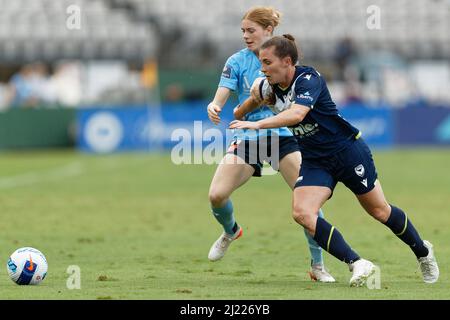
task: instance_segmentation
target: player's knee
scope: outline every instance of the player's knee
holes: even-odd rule
[[[211,189],[209,193],[209,200],[212,206],[216,208],[219,208],[223,206],[226,202],[228,198],[228,195],[218,189]]]
[[[311,223],[313,220],[314,213],[313,210],[302,204],[294,204],[293,209],[292,215],[294,220],[301,225],[307,228],[309,228]]]
[[[386,204],[382,205],[372,208],[370,213],[372,216],[372,217],[381,222],[384,223],[388,220],[390,213],[391,209],[388,203],[384,203]]]

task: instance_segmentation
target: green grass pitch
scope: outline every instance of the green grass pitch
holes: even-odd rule
[[[213,263],[207,260],[208,249],[222,231],[210,212],[207,193],[216,165],[173,165],[169,155],[147,154],[123,154],[107,156],[85,155],[70,151],[0,153],[0,263],[0,299],[450,299],[449,265],[450,261],[450,149],[407,149],[374,152],[378,173],[388,200],[404,209],[423,237],[433,243],[442,274],[435,285],[423,284],[413,253],[385,227],[364,213],[352,194],[340,184],[331,200],[323,208],[327,219],[338,228],[356,251],[381,267],[381,289],[348,287],[350,275],[347,266],[324,252],[326,265],[338,282],[334,284],[313,283],[308,278],[309,254],[303,233],[291,217],[291,193],[280,175],[253,179],[233,195],[235,216],[244,229],[244,236],[233,244],[223,260]],[[18,286],[7,277],[6,261],[12,252],[23,245],[35,247],[45,254],[49,263],[48,277],[38,286]],[[66,271],[71,264],[81,268],[81,289],[68,290],[66,284],[69,275]]]

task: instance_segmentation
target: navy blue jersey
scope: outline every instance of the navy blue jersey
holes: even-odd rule
[[[325,81],[321,75],[314,68],[307,66],[297,66],[294,78],[292,82],[288,88],[281,88],[277,85],[270,86],[266,80],[262,81],[260,85],[260,93],[263,99],[275,94],[276,98],[276,105],[269,106],[275,114],[290,108],[293,103],[305,106],[311,108],[303,120],[299,123],[289,128],[297,139],[303,158],[308,159],[320,157],[327,157],[344,149],[360,136],[359,130],[354,127],[339,114],[336,106],[331,97]]]

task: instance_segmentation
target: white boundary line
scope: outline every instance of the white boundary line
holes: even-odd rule
[[[0,178],[0,189],[6,189],[18,187],[27,186],[44,182],[61,180],[63,178],[76,176],[82,174],[85,170],[79,162],[74,162],[62,166],[43,171],[37,172],[31,172],[8,177]]]

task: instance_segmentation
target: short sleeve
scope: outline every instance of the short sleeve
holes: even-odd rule
[[[238,78],[239,70],[239,65],[234,57],[232,56],[226,62],[222,72],[219,84],[219,87],[225,87],[231,90],[235,91],[238,87],[238,82],[239,76]]]
[[[296,80],[294,92],[295,96],[294,95],[294,100],[296,104],[307,106],[312,108],[317,101],[317,100],[320,95],[322,88],[322,83],[321,78],[317,75],[313,73],[308,73],[302,75]]]

